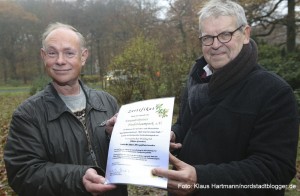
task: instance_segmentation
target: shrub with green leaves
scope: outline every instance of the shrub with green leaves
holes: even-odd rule
[[[51,80],[49,77],[45,76],[42,76],[33,81],[32,85],[30,89],[30,95],[33,95],[39,91],[43,90],[44,88]]]

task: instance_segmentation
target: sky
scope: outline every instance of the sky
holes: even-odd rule
[[[163,8],[159,16],[159,18],[165,19],[163,18],[165,18],[165,15],[168,9],[169,5],[169,4],[168,0],[158,0],[158,4],[160,7],[164,7]]]

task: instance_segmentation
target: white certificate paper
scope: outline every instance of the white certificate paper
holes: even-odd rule
[[[130,184],[146,186],[152,186],[162,188],[167,188],[167,179],[161,177],[153,176],[151,172],[152,169],[158,167],[168,169],[169,161],[169,154],[170,134],[172,121],[174,102],[174,97],[170,98],[161,98],[142,101],[124,105],[120,109],[116,123],[114,126],[110,142],[109,148],[107,165],[105,178],[107,184]]]

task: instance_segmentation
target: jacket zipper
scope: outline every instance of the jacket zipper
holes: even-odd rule
[[[85,111],[85,112],[84,116],[85,115],[84,119],[85,122],[82,121],[84,120],[79,120],[72,112],[72,115],[80,122],[84,129],[85,134],[87,139],[89,152],[96,167],[100,168],[97,162],[95,154],[93,149],[92,146],[89,131],[88,133],[88,129],[86,125],[87,121],[87,111]]]
[[[98,165],[94,151],[92,148],[92,146],[89,133],[86,125],[84,125],[85,124],[81,122],[82,126],[83,125],[86,136],[88,144],[89,151],[91,155],[92,159],[97,167],[99,167],[99,165]]]
[[[92,159],[94,162],[96,167],[100,169],[102,173],[103,174],[99,174],[105,176],[105,172],[102,167],[101,167],[98,165],[96,156],[92,147],[92,145],[89,132],[88,130],[88,126],[87,128],[86,124],[88,121],[88,114],[87,116],[88,111],[86,111],[86,114],[85,123],[81,122],[84,128],[85,133],[87,138],[89,151],[91,155]]]

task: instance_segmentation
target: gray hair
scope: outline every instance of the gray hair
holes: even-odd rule
[[[46,45],[45,41],[47,37],[52,31],[57,29],[60,28],[68,29],[76,33],[79,39],[80,43],[80,45],[82,49],[86,47],[86,45],[85,38],[83,36],[77,29],[70,25],[57,22],[56,23],[52,23],[48,25],[48,26],[42,35],[42,45],[44,49]]]
[[[223,16],[231,16],[236,18],[237,20],[237,26],[246,25],[247,25],[247,20],[245,14],[245,12],[242,6],[235,2],[230,0],[210,0],[209,2],[205,4],[198,14],[199,16],[199,30],[201,33],[201,21],[202,21],[212,16],[214,17]]]

